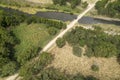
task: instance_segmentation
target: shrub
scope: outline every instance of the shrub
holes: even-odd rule
[[[85,80],[85,77],[79,73],[75,75],[71,80]]]
[[[15,62],[9,62],[9,63],[3,66],[2,70],[2,74],[3,78],[4,76],[8,76],[14,74],[16,71],[17,67]]]
[[[55,35],[57,33],[57,29],[53,27],[51,27],[48,29],[48,33],[51,35]]]
[[[99,69],[98,65],[92,65],[91,68],[93,71],[99,71]]]
[[[79,57],[81,57],[82,51],[82,49],[78,46],[74,46],[73,49],[73,54]]]
[[[22,66],[20,70],[19,75],[23,77],[23,80],[36,80],[36,78],[41,71],[45,68],[46,68],[47,65],[50,64],[53,59],[53,55],[49,54],[51,53],[44,52],[42,53],[41,53],[39,57],[26,63],[26,64]],[[39,80],[41,80],[40,78]],[[36,75],[37,75],[37,76],[36,77]]]
[[[60,48],[61,48],[66,44],[64,39],[62,38],[58,38],[56,41],[57,46]]]
[[[85,2],[82,3],[82,7],[85,8],[89,5],[88,4],[86,0]]]
[[[117,61],[120,65],[120,53],[117,57]]]
[[[85,80],[100,80],[92,76],[87,76]]]

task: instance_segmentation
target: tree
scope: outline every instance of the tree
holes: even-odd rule
[[[75,8],[77,5],[81,3],[81,0],[71,0],[71,8]]]
[[[82,53],[82,49],[78,46],[74,46],[73,49],[73,54],[79,57],[81,57]]]
[[[69,32],[64,36],[65,40],[73,47],[73,52],[75,52],[74,55],[75,53],[80,54],[81,50],[79,51],[79,48],[82,46],[87,45],[86,53],[85,55],[89,57],[95,56],[96,57],[106,57],[106,58],[114,56],[118,56],[118,55],[120,51],[120,46],[119,48],[120,41],[119,43],[120,37],[120,36],[116,35],[118,36],[111,36],[103,32],[103,30],[97,26],[96,28],[95,26],[95,30],[88,30],[78,27],[77,27]],[[74,48],[74,46],[79,46],[76,48]]]
[[[85,77],[79,73],[75,75],[72,80],[85,80]]]
[[[51,28],[48,28],[48,33],[51,35],[55,35],[57,33],[57,29],[53,27],[49,27]]]
[[[55,4],[64,5],[66,4],[66,0],[53,0],[54,5]]]
[[[57,46],[60,48],[61,48],[66,44],[64,39],[62,38],[58,38],[56,41]]]
[[[119,55],[117,57],[117,61],[120,65],[120,52]]]
[[[82,3],[82,7],[85,8],[87,8],[88,4],[86,0],[85,2]]]
[[[40,77],[39,75],[39,80],[68,80],[68,77],[63,73],[58,70],[53,68],[54,67],[49,67],[51,68],[45,69],[42,71]]]
[[[20,20],[22,19],[21,16],[16,14],[17,13],[12,13],[12,14],[8,12],[9,13],[3,12],[0,22],[0,24],[1,26],[6,28],[7,27],[19,25],[21,21],[22,21],[24,20]]]
[[[14,74],[16,72],[17,68],[16,63],[14,62],[10,62],[8,63],[2,67],[2,77]]]
[[[10,53],[13,52],[11,50],[13,45],[14,46],[15,45],[13,36],[10,35],[7,31],[8,30],[3,29],[5,28],[0,27],[0,52],[3,57],[6,57],[7,55],[7,57],[11,55]],[[10,48],[11,48],[11,49],[10,50]]]
[[[97,10],[99,14],[106,15],[110,17],[115,17],[120,18],[119,12],[120,14],[120,1],[118,0],[113,1],[111,2],[107,2],[110,0],[102,0],[97,2],[95,7]]]
[[[23,65],[27,62],[33,58],[38,54],[39,48],[33,46],[29,46],[31,47],[27,48],[27,50],[20,53],[18,53],[16,54],[17,60],[21,65]]]
[[[92,65],[91,68],[93,71],[99,71],[99,69],[98,65]]]
[[[100,80],[92,76],[87,76],[85,80]]]
[[[1,27],[0,28],[0,70],[1,74],[0,75],[5,76],[7,76],[13,74],[15,71],[16,64],[13,62],[12,63],[13,59],[15,62],[16,60],[14,56],[14,47],[16,43],[15,42],[15,37],[12,36],[5,28]]]
[[[53,59],[53,57],[50,53],[44,52],[42,53],[41,53],[39,57],[37,59],[31,60],[31,61],[26,63],[26,64],[22,66],[19,73],[21,77],[22,75],[23,79],[24,80],[36,80],[37,78],[37,74],[38,76],[40,72],[41,73],[44,68],[46,68],[47,65],[50,64]]]

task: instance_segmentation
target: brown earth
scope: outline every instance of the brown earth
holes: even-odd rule
[[[94,58],[96,57],[89,58],[84,56],[80,57],[74,56],[72,53],[72,48],[68,45],[67,45],[62,48],[58,48],[56,47],[50,51],[51,53],[55,55],[55,58],[50,66],[53,66],[54,68],[58,68],[62,71],[64,71],[69,74],[72,74],[81,73],[86,76],[91,75],[100,79],[101,80],[120,80],[120,66],[117,62],[115,57],[109,58]],[[91,69],[91,65],[94,65],[92,64],[97,64],[99,67],[99,71],[97,72],[92,71]]]

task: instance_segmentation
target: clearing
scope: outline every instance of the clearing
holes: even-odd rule
[[[72,54],[72,46],[71,48],[68,44],[62,48],[55,47],[50,51],[54,56],[55,57],[51,65],[49,66],[54,66],[52,67],[57,68],[64,72],[69,73],[67,74],[72,74],[81,73],[86,76],[91,75],[100,79],[101,80],[119,80],[120,78],[120,66],[117,62],[115,57],[109,58],[94,58],[96,57],[89,58],[84,56],[80,57],[78,57]],[[92,71],[91,69],[91,65],[94,65],[92,64],[97,64],[99,67],[99,71],[97,72]]]
[[[46,25],[44,24],[32,24],[28,25],[24,23],[22,24],[19,26],[18,26],[13,29],[13,33],[15,33],[15,35],[16,35],[19,40],[20,38],[21,43],[20,44],[16,46],[16,51],[19,53],[26,51],[28,49],[30,49],[28,48],[32,46],[37,47],[44,47],[45,43],[46,45],[51,38],[52,40],[52,35],[51,37],[47,31]]]

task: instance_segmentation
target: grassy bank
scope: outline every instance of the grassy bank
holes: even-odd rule
[[[1,2],[0,5],[1,7],[5,7],[14,9],[24,12],[31,14],[34,14],[38,12],[39,11],[53,11],[62,12],[74,14],[78,14],[84,10],[85,8],[83,6],[84,4],[83,3],[79,4],[76,8],[72,9],[70,5],[70,4],[59,6],[61,5],[56,5],[52,4],[51,0],[49,3],[49,0],[46,2],[42,0],[43,1],[39,0],[28,0],[22,1],[14,0],[15,1],[9,0],[11,1],[7,0],[3,1],[5,0],[1,1],[0,2]]]

